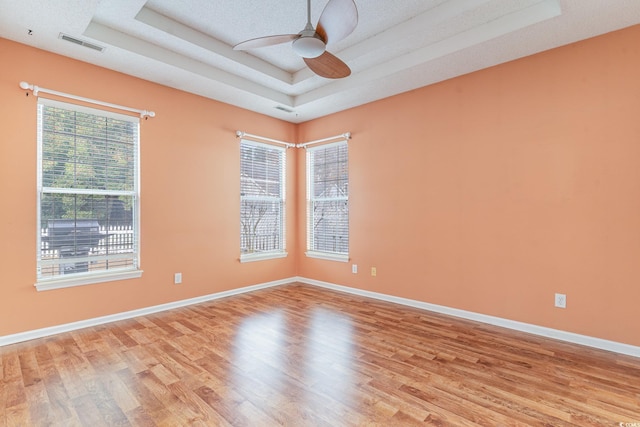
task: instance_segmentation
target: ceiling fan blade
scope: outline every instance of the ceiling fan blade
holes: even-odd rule
[[[324,40],[326,44],[338,42],[353,32],[358,22],[358,13],[356,5],[353,0],[330,0],[325,7],[316,26],[316,31],[320,37]]]
[[[315,58],[303,58],[303,59],[307,65],[313,72],[322,77],[333,79],[343,78],[349,76],[351,72],[350,68],[341,60],[334,55],[326,51],[323,54]]]
[[[238,44],[233,47],[234,50],[245,50],[264,47],[290,42],[300,37],[300,34],[287,34],[285,35],[276,35],[257,38],[252,39],[244,41]]]

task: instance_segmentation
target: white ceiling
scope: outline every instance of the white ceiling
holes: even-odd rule
[[[29,45],[292,122],[298,123],[535,53],[640,23],[640,0],[355,0],[359,15],[359,24],[352,34],[327,49],[351,66],[352,75],[344,79],[330,80],[313,75],[287,44],[244,52],[232,50],[232,46],[247,39],[276,34],[298,33],[306,24],[306,0],[0,0],[0,36]],[[106,48],[102,53],[59,39],[60,32]],[[328,0],[311,0],[312,23],[316,23]],[[275,107],[283,107],[293,112],[283,111]]]

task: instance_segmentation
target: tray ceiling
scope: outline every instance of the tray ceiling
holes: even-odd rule
[[[34,0],[26,1],[0,0],[0,36],[12,40],[295,123],[302,122],[525,56],[640,23],[640,1],[633,0],[356,0],[360,21],[354,33],[327,49],[351,66],[352,76],[337,80],[324,79],[313,74],[287,44],[244,52],[232,50],[232,46],[246,39],[277,34],[298,33],[306,23],[306,0],[280,0],[267,2],[259,0]],[[317,22],[327,0],[311,0],[312,23]],[[85,45],[69,42],[69,38],[82,41]]]

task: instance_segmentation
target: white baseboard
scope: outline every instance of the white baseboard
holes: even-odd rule
[[[124,312],[65,324],[3,336],[0,336],[0,347],[16,343],[49,336],[57,334],[100,325],[116,321],[128,319],[200,303],[267,288],[295,282],[297,278],[288,278],[280,280],[259,284],[202,296],[168,303]]]
[[[95,318],[10,335],[0,336],[0,347],[39,338],[127,319],[205,302],[262,289],[298,282],[342,292],[385,301],[475,321],[559,340],[632,356],[640,357],[640,347],[530,324],[458,309],[390,295],[354,288],[302,277],[292,277],[283,279],[202,296]]]
[[[461,318],[475,321],[559,340],[632,356],[640,357],[640,347],[559,330],[472,312],[400,297],[369,291],[349,287],[297,276],[298,282],[375,299],[404,305]]]

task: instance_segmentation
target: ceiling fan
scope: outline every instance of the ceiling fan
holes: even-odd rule
[[[341,60],[326,50],[326,45],[340,41],[353,32],[358,22],[358,13],[354,0],[329,0],[322,13],[315,30],[311,23],[310,0],[307,0],[307,22],[305,28],[297,34],[274,35],[247,40],[234,46],[233,50],[247,50],[291,42],[294,52],[301,56],[306,64],[313,72],[322,77],[334,79],[348,77],[351,73],[350,68]]]

